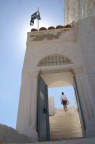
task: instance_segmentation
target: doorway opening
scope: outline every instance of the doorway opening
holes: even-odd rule
[[[81,111],[78,111],[79,106],[80,107],[78,90],[76,85],[75,80],[71,72],[67,72],[61,71],[63,72],[48,73],[44,73],[40,74],[39,80],[38,83],[38,96],[37,105],[38,115],[37,113],[38,130],[39,140],[42,141],[50,140],[52,141],[65,139],[78,138],[83,137],[83,130],[81,118]],[[68,106],[68,110],[69,111],[65,112],[62,104],[61,103],[60,96],[61,98],[61,92],[65,92],[64,93],[67,97],[70,103]]]
[[[63,86],[59,87],[49,87],[48,90],[48,100],[49,114],[49,118],[50,134],[50,140],[58,140],[67,139],[83,137],[82,131],[81,124],[79,116],[78,108],[76,99],[75,92],[73,86]],[[66,112],[64,111],[63,104],[61,104],[61,94],[63,91],[69,101],[69,105],[67,105],[68,109],[68,111]]]
[[[64,93],[67,97],[70,102],[68,106],[69,107],[67,108],[72,107],[75,105],[75,99],[74,101],[75,97],[74,90],[72,86],[65,86],[61,87],[63,86],[60,87],[48,88],[48,95],[49,97],[53,96],[54,98],[55,104],[55,108],[63,108],[63,105],[62,105],[60,100],[61,92],[65,92]]]

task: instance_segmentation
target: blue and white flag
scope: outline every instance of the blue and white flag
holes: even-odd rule
[[[30,25],[33,25],[34,23],[35,18],[36,19],[41,20],[40,14],[38,10],[37,12],[36,12],[32,15],[31,16]]]

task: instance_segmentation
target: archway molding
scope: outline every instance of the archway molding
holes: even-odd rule
[[[54,55],[49,55],[43,58],[39,61],[37,66],[47,66],[60,65],[73,64],[71,60],[67,57],[65,55],[59,54],[52,54]]]

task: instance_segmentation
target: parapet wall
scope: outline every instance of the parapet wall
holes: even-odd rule
[[[14,129],[5,125],[0,124],[0,144],[3,143],[26,143],[30,142],[29,143],[33,141],[25,135],[21,134],[20,134]]]

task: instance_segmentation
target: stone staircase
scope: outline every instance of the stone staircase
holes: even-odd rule
[[[79,138],[83,137],[82,132],[81,126],[79,118],[78,113],[75,109],[74,107],[70,108],[69,108],[67,112],[63,112],[65,111],[62,109],[56,109],[56,114],[53,116],[49,116],[50,128],[50,139],[53,140],[59,140],[66,139]]]

